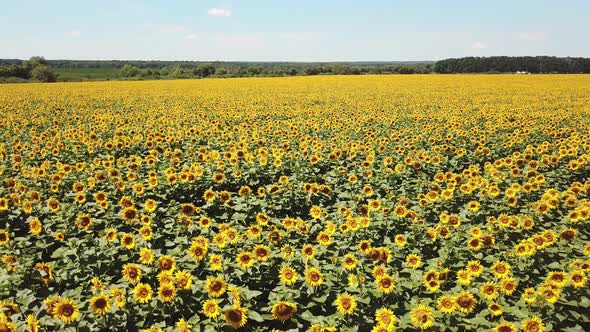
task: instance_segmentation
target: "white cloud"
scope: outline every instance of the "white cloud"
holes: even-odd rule
[[[189,40],[195,40],[199,39],[197,35],[193,33],[189,34],[184,37],[184,39]]]
[[[73,30],[69,32],[70,36],[76,38],[81,36],[81,32],[78,30]]]
[[[216,8],[212,8],[208,10],[208,14],[209,16],[222,17],[228,17],[232,15],[232,13],[231,9]]]
[[[546,34],[543,32],[525,32],[519,34],[519,38],[524,40],[533,41],[544,41],[546,38]]]
[[[486,43],[479,41],[476,42],[472,44],[472,46],[473,49],[484,49],[488,48],[488,45]]]

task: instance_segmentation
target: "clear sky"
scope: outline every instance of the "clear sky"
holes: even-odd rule
[[[142,1],[136,0],[78,0],[26,1],[0,0],[0,58],[28,58],[34,55],[41,55],[50,59],[212,60],[281,61],[435,60],[449,57],[507,55],[545,55],[590,57],[590,0],[366,0],[362,1],[300,0],[175,0]]]

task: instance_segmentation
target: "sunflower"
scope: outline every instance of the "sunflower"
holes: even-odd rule
[[[283,245],[280,250],[281,250],[282,255],[283,259],[287,260],[291,260],[294,256],[295,255],[295,251],[293,247],[291,245],[287,244],[288,245]]]
[[[159,283],[162,284],[166,283],[175,284],[176,280],[174,275],[172,272],[168,271],[162,271],[156,275]]]
[[[106,237],[105,235],[107,241],[110,242],[112,242],[116,240],[118,236],[118,235],[117,231],[113,228],[109,228],[105,230]]]
[[[488,310],[492,313],[493,316],[498,316],[502,314],[503,312],[503,307],[499,304],[497,302],[493,302],[488,306]]]
[[[543,299],[550,303],[556,303],[559,298],[561,294],[559,288],[553,288],[551,284],[547,285],[543,285],[543,286],[539,291],[539,293]]]
[[[124,264],[122,270],[122,274],[125,279],[129,282],[132,283],[136,283],[140,281],[142,274],[141,269],[140,271],[140,266],[136,264]]]
[[[379,291],[385,294],[388,294],[392,292],[395,288],[395,279],[387,274],[376,279],[376,284]]]
[[[47,314],[53,317],[55,316],[55,307],[57,303],[61,300],[61,297],[57,296],[52,296],[52,297],[45,299],[44,302]]]
[[[113,300],[114,300],[114,304],[120,309],[124,307],[126,303],[125,291],[122,289],[118,288],[114,288],[110,290],[110,294]]]
[[[144,241],[148,241],[151,240],[153,233],[153,231],[151,226],[148,222],[147,224],[145,224],[139,229],[139,233],[141,237]]]
[[[184,203],[180,205],[180,211],[183,215],[187,216],[191,216],[195,214],[197,208],[192,204],[190,203]]]
[[[221,256],[217,254],[214,254],[210,256],[209,260],[209,264],[214,271],[221,271],[223,267],[223,260]]]
[[[120,241],[121,245],[125,248],[129,250],[133,249],[135,246],[135,238],[132,234],[124,233],[121,236]]]
[[[176,286],[180,289],[185,290],[189,290],[193,281],[192,276],[190,273],[183,271],[177,271],[175,275],[176,282]]]
[[[176,262],[174,258],[174,257],[166,255],[159,257],[158,262],[158,266],[160,271],[166,271],[173,272],[176,268]]]
[[[457,308],[460,312],[465,313],[467,314],[472,312],[477,304],[476,300],[471,292],[465,291],[466,292],[461,292],[456,298],[456,304]]]
[[[357,265],[358,261],[356,257],[352,254],[347,254],[343,257],[342,261],[342,265],[346,270],[351,271],[355,269]]]
[[[500,282],[500,287],[503,293],[507,295],[512,295],[516,290],[517,284],[514,278],[509,277],[504,279]]]
[[[149,213],[154,213],[157,208],[157,202],[153,199],[149,198],[151,199],[147,199],[144,203],[144,210]]]
[[[296,313],[297,309],[297,307],[295,303],[293,303],[285,301],[279,301],[273,305],[271,312],[274,319],[283,321],[283,322],[288,320]]]
[[[376,310],[375,315],[375,319],[377,323],[382,324],[388,327],[392,326],[396,323],[396,318],[393,312],[393,311],[386,307],[382,307],[382,308]]]
[[[47,206],[48,210],[52,213],[56,213],[60,211],[61,210],[61,206],[59,201],[57,199],[53,198],[49,198],[47,201]]]
[[[323,246],[327,246],[331,244],[332,243],[332,239],[330,234],[329,233],[325,231],[321,231],[317,236],[317,240],[319,244]]]
[[[92,225],[93,221],[89,214],[79,214],[77,217],[75,224],[76,226],[79,230],[88,231]]]
[[[268,260],[271,252],[269,247],[261,244],[256,246],[253,250],[254,255],[256,260],[261,261],[263,262]]]
[[[374,194],[374,190],[373,190],[372,186],[368,185],[365,185],[363,188],[363,193],[366,197],[370,197]]]
[[[480,262],[478,261],[469,261],[466,268],[473,277],[477,277],[481,275],[482,274],[484,269]]]
[[[214,201],[217,198],[217,194],[211,187],[204,192],[203,197],[204,200],[209,203]]]
[[[515,332],[517,331],[516,326],[512,323],[504,321],[505,322],[501,322],[494,327],[493,331],[496,332]]]
[[[124,208],[121,212],[121,215],[124,220],[129,223],[132,223],[138,220],[139,216],[139,212],[136,208],[132,207],[126,207],[128,208]]]
[[[435,319],[434,321],[433,311],[431,308],[425,305],[419,305],[412,308],[410,312],[411,321],[414,326],[421,329],[426,329],[434,325]]]
[[[78,317],[79,313],[79,309],[77,305],[70,299],[66,298],[62,298],[54,305],[53,312],[54,316],[62,321],[67,324],[75,321]]]
[[[406,257],[406,263],[410,268],[415,269],[416,269],[421,265],[422,261],[419,255],[411,254]]]
[[[254,264],[255,260],[253,256],[250,252],[240,252],[236,258],[236,260],[238,264],[241,269],[246,269],[250,267]]]
[[[334,302],[334,306],[335,305],[338,312],[343,315],[349,315],[353,313],[356,309],[357,308],[357,304],[355,298],[351,295],[347,293],[342,293],[344,294],[339,294]]]
[[[583,271],[579,270],[574,270],[570,272],[570,281],[573,287],[576,288],[580,288],[585,286],[588,280],[587,273]]]
[[[220,308],[218,304],[215,300],[211,299],[209,299],[204,302],[202,306],[202,310],[205,316],[211,319],[215,319],[216,318],[220,315]]]
[[[373,268],[372,273],[373,277],[374,277],[377,279],[382,277],[388,275],[388,272],[386,267],[381,265],[377,265]]]
[[[28,224],[30,233],[36,236],[38,236],[43,230],[43,225],[39,219],[35,217],[30,219]],[[0,241],[1,243],[1,238]]]
[[[507,278],[510,273],[511,267],[508,263],[501,261],[497,261],[492,265],[491,270],[494,275],[495,276],[499,278]]]
[[[227,323],[233,327],[234,329],[238,329],[246,325],[247,319],[247,313],[246,309],[240,306],[234,306],[234,307],[224,312],[224,316]]]
[[[540,317],[534,316],[525,320],[521,323],[521,328],[523,332],[544,332],[545,330],[545,326],[543,322]]]
[[[64,233],[60,232],[56,232],[54,236],[56,240],[62,242],[60,241],[64,241],[65,237]]]
[[[522,297],[526,303],[534,303],[536,300],[537,293],[534,288],[526,288],[523,293],[522,296]]]
[[[16,325],[10,321],[8,319],[5,313],[4,312],[0,312],[0,331],[13,332],[17,331],[16,330]]]
[[[269,224],[270,218],[267,214],[263,213],[258,213],[256,216],[256,220],[259,226],[265,226]]]
[[[3,264],[5,264],[8,271],[12,272],[16,271],[16,267],[15,265],[16,261],[17,261],[15,257],[11,255],[3,255],[0,260]]]
[[[199,262],[204,259],[208,251],[208,246],[207,242],[195,241],[194,240],[188,250],[191,257],[198,262]]]
[[[498,295],[498,289],[497,285],[493,282],[486,282],[480,287],[480,291],[482,295],[482,297],[486,300],[490,300],[495,299]]]
[[[164,302],[171,302],[175,299],[176,295],[176,289],[174,284],[170,283],[161,283],[158,289],[158,295],[160,299]]]
[[[310,259],[314,257],[316,253],[315,247],[314,246],[310,244],[307,244],[303,246],[302,251],[303,256],[307,259]]]
[[[246,186],[241,186],[238,192],[238,195],[241,196],[248,196],[252,194],[252,189],[250,187]]]
[[[43,283],[47,285],[49,282],[53,280],[53,270],[52,266],[46,263],[36,263],[34,267],[35,269],[41,273],[41,275],[40,279]]]
[[[134,297],[136,301],[137,302],[143,304],[150,302],[152,298],[152,294],[153,292],[151,286],[147,284],[142,283],[138,283],[134,288],[133,293],[134,291]]]
[[[35,317],[33,314],[30,314],[26,316],[27,330],[29,332],[39,332],[39,322]]]
[[[279,275],[280,281],[284,284],[288,286],[293,285],[296,281],[298,276],[296,270],[290,266],[286,265],[284,267],[283,265],[279,271]]]
[[[177,331],[180,332],[188,332],[192,331],[192,325],[188,324],[184,318],[182,318],[174,325],[177,327]]]
[[[7,246],[10,241],[10,235],[8,231],[6,230],[0,230],[0,246]]]
[[[322,273],[317,269],[312,267],[305,270],[305,280],[308,285],[312,287],[317,287],[323,284],[324,281]]]
[[[480,203],[476,201],[469,201],[467,205],[468,209],[473,212],[477,212],[478,211],[480,207]]]
[[[1,197],[0,200],[0,212],[7,211],[9,206],[8,203],[9,202],[7,198]]]
[[[439,298],[438,297],[437,304],[438,308],[442,313],[446,314],[453,313],[456,309],[456,300],[454,296],[450,295],[444,295]]]
[[[260,226],[258,225],[252,225],[248,228],[247,233],[247,235],[252,238],[257,238],[261,236],[262,232],[262,230]]]
[[[363,253],[367,254],[370,249],[371,249],[371,245],[370,241],[366,240],[363,240],[359,242],[358,249]]]
[[[107,313],[109,309],[110,303],[109,299],[107,296],[103,294],[99,294],[99,295],[94,296],[90,299],[89,306],[91,311],[95,314],[99,315],[103,315]]]
[[[467,244],[470,250],[475,251],[479,251],[483,246],[483,244],[480,238],[470,238],[467,242]]]
[[[154,259],[154,254],[152,250],[148,248],[142,248],[140,251],[139,256],[139,260],[142,264],[146,264],[149,265],[153,263]]]
[[[322,210],[320,206],[314,205],[310,208],[309,214],[310,212],[310,216],[314,219],[319,219],[321,216],[323,211]]]
[[[212,181],[217,184],[220,184],[224,182],[225,181],[225,177],[224,174],[220,173],[215,173],[212,177]]]
[[[208,278],[206,282],[205,289],[209,295],[210,297],[214,297],[215,298],[219,297],[225,293],[227,288],[226,282],[221,278],[219,277],[211,277],[213,278]]]
[[[566,285],[568,281],[568,277],[566,272],[560,271],[554,272],[556,271],[553,271],[548,273],[547,280],[546,279],[547,282],[560,288]]]

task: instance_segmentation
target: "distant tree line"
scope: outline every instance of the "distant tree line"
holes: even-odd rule
[[[571,57],[529,56],[514,57],[500,56],[492,57],[470,57],[446,59],[436,62],[434,66],[434,72],[439,73],[491,73],[498,72],[502,73],[523,71],[533,73],[590,73],[590,58]]]
[[[130,80],[184,78],[288,76],[321,75],[407,74],[450,73],[504,73],[521,71],[533,73],[590,73],[590,58],[563,58],[544,56],[528,57],[511,57],[499,56],[497,57],[471,57],[447,59],[435,62],[264,62],[229,62],[215,61],[211,62],[189,61],[128,61],[114,60],[110,61],[98,60],[47,60],[42,57],[33,57],[26,61],[14,59],[0,59],[0,82],[24,82],[28,81],[51,82],[58,80],[69,81],[111,79]]]
[[[58,76],[58,80],[113,79],[133,80],[138,79],[197,78],[218,77],[268,77],[291,76],[320,75],[353,75],[376,74],[426,74],[432,72],[433,62],[341,62],[337,63],[329,62],[304,63],[298,62],[224,62],[218,61],[210,62],[188,61],[124,61],[114,60],[110,61],[98,60],[43,60],[47,65],[62,73]],[[26,68],[26,61],[8,59],[0,60],[0,68],[5,68],[5,73],[0,75],[0,77],[15,77],[26,79],[32,79],[30,71]]]
[[[58,77],[45,58],[37,56],[33,56],[28,60],[17,63],[17,62],[12,63],[10,62],[6,63],[0,62],[0,80],[8,82],[16,82],[30,80],[38,82],[55,82]]]

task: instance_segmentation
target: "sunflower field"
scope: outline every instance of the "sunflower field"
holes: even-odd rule
[[[590,75],[415,75],[411,76],[349,76],[0,85],[0,331],[412,331],[589,331],[590,327]]]

